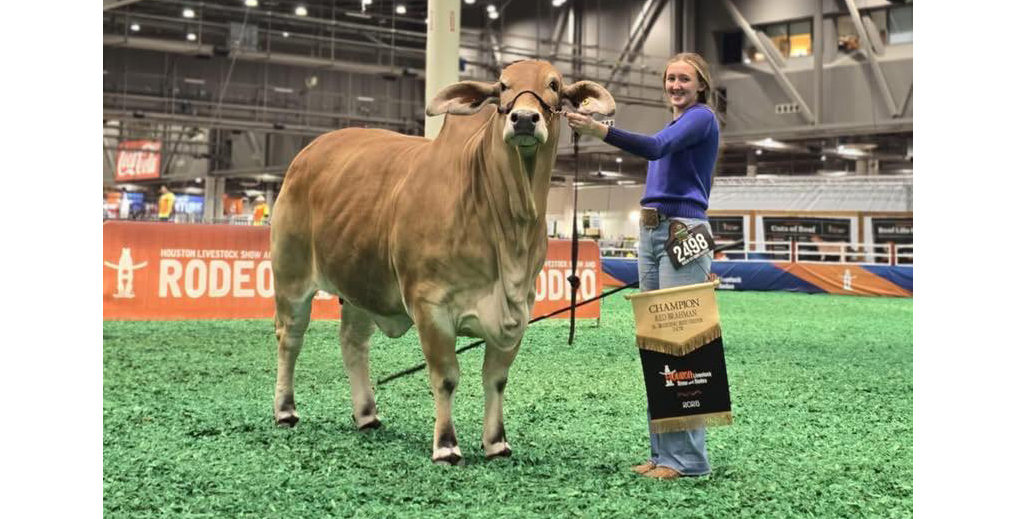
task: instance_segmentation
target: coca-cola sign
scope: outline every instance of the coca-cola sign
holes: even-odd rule
[[[138,140],[136,141],[126,141],[119,143],[115,175],[115,182],[160,178],[161,141]]]

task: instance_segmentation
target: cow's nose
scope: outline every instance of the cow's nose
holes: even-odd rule
[[[515,110],[510,115],[510,119],[513,125],[515,135],[533,135],[535,130],[535,125],[539,122],[540,116],[538,113],[528,110]]]

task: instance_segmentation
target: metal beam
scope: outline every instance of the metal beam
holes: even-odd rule
[[[313,68],[320,68],[373,75],[392,73],[393,69],[389,66],[362,63],[271,52],[235,50],[230,51],[232,56],[245,61],[264,62]],[[119,35],[103,34],[103,46],[120,47],[193,55],[209,56],[213,54],[213,46],[208,44],[200,44],[139,37],[126,37]],[[419,79],[424,78],[424,70],[407,68],[406,73]]]
[[[764,43],[737,9],[732,0],[724,0],[724,4],[734,20],[740,27],[746,36],[765,57],[782,89],[786,92],[791,100],[799,104],[802,116],[811,124],[817,124],[816,115],[802,98],[790,81],[783,72],[779,64],[771,52],[774,48],[767,49]]]
[[[908,103],[912,96],[913,84],[914,83],[910,83],[904,100],[902,104],[900,109],[899,114],[904,114],[907,109]]]
[[[104,0],[103,7],[103,11],[106,11],[120,7],[131,4],[136,3],[141,0]]]
[[[615,64],[612,68],[605,86],[609,89],[617,74],[622,71],[625,65],[630,65],[638,48],[644,41],[660,13],[666,0],[646,0],[630,31],[626,44]]]
[[[897,117],[900,115],[884,75],[877,60],[873,45],[863,25],[859,11],[855,4],[854,0],[844,0],[861,42],[860,47],[866,54],[875,78],[888,109],[892,117]]]
[[[496,36],[492,31],[488,35],[491,54],[495,63],[491,70],[495,75],[499,75],[503,68],[503,56],[501,51],[499,42],[497,40]]]
[[[552,43],[553,47],[550,54],[551,59],[558,55],[561,43],[562,42],[565,30],[569,22],[569,17],[570,9],[561,9],[558,15],[553,33]]]

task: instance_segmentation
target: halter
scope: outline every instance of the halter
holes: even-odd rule
[[[511,111],[518,98],[527,93],[532,94],[539,102],[544,111],[552,114],[555,113],[560,113],[560,110],[556,111],[543,100],[541,96],[530,90],[524,90],[517,94],[504,108],[498,105],[497,109],[498,113],[507,114]],[[560,103],[560,97],[559,99],[559,105]]]

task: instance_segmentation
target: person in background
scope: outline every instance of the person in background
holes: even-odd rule
[[[130,202],[126,188],[122,187],[120,191],[119,210],[119,218],[123,220],[129,219],[130,215]]]
[[[567,113],[568,125],[580,134],[595,136],[614,146],[649,160],[645,192],[641,202],[638,259],[641,291],[646,291],[706,282],[710,277],[711,254],[705,254],[677,270],[667,257],[666,244],[672,220],[690,227],[709,224],[706,214],[720,142],[719,127],[712,98],[713,86],[707,63],[699,54],[683,53],[670,58],[665,67],[662,84],[672,116],[664,129],[652,136],[633,133],[600,123],[585,114]],[[706,429],[701,428],[667,433],[650,433],[650,459],[631,470],[647,477],[665,479],[709,474],[711,470],[705,443]]]
[[[253,216],[252,225],[265,225],[269,224],[270,210],[265,198],[263,195],[258,195],[255,199],[256,204],[253,209]]]
[[[174,209],[175,196],[164,184],[160,188],[161,195],[158,202],[158,217],[159,221],[164,222],[170,221],[170,218],[173,213]]]

